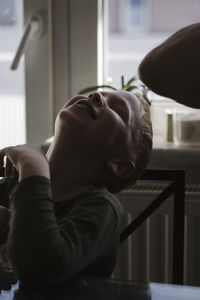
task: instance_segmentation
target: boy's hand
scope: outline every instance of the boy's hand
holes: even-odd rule
[[[17,146],[9,147],[0,150],[0,170],[4,165],[4,158],[6,158],[5,167],[5,176],[10,177],[19,177],[19,182],[26,178],[33,176],[42,176],[50,178],[49,164],[46,158],[41,149],[41,148],[26,144]]]
[[[7,236],[9,231],[9,227],[10,213],[9,209],[5,207],[1,206],[0,207],[0,244],[4,244],[7,240]]]

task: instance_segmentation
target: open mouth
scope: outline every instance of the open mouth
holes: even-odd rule
[[[76,104],[77,105],[81,107],[91,118],[96,119],[95,112],[93,107],[88,101],[84,100],[79,100],[81,101],[77,101]]]

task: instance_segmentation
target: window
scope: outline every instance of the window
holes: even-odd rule
[[[26,49],[25,62],[26,96],[27,141],[34,144],[41,144],[46,139],[53,135],[54,129],[54,122],[57,114],[60,109],[72,95],[76,94],[84,87],[91,84],[96,84],[98,80],[97,64],[101,55],[98,46],[100,42],[101,30],[100,22],[101,0],[61,0],[57,1],[43,0],[26,0],[24,3],[24,10],[25,24],[27,24],[34,15],[40,13],[44,21],[44,31],[41,39],[31,39]]]
[[[17,73],[10,70],[10,68],[19,39],[22,33],[23,15],[22,0],[15,1],[13,0],[2,0],[0,3],[0,110],[1,114],[0,121],[0,148],[25,142],[25,107],[24,84],[24,76],[23,61],[22,61]]]
[[[200,4],[199,0],[116,0],[62,0],[58,1],[40,0],[25,0],[24,5],[24,24],[28,23],[34,14],[41,13],[44,20],[44,33],[41,39],[31,40],[26,49],[25,62],[26,119],[26,131],[27,141],[35,144],[39,144],[52,135],[54,130],[54,121],[58,111],[65,102],[73,95],[86,86],[105,83],[112,78],[112,85],[120,88],[120,75],[124,75],[126,80],[135,75],[137,71],[138,64],[146,53],[161,42],[173,32],[187,24],[198,21],[198,13]],[[154,135],[157,141],[166,138],[167,123],[163,121],[167,116],[165,109],[174,107],[174,102],[163,99],[156,102],[156,96],[153,95],[152,113],[154,126]],[[24,89],[23,68],[23,60],[21,60],[18,71],[10,72],[6,79],[10,81],[12,77],[21,78],[16,90],[9,85],[9,92],[24,99],[24,94],[20,93]],[[10,28],[15,25],[14,11],[22,5],[22,0],[18,0],[17,8],[11,5],[7,19],[4,17],[3,10],[0,10],[1,26],[0,34],[3,28]],[[5,54],[5,48],[1,49],[1,59],[10,63],[21,37],[18,32],[15,46]],[[5,99],[4,87],[7,86],[1,81],[1,98]],[[16,124],[13,131],[16,137]],[[12,3],[5,0],[0,3]],[[22,19],[20,29],[22,34]],[[21,110],[24,115],[24,105]],[[9,121],[14,117],[8,116]],[[156,125],[162,123],[163,127]],[[4,47],[5,42],[0,45]],[[12,0],[14,4],[17,0]]]
[[[113,85],[120,88],[120,79],[121,75],[125,75],[125,81],[137,74],[137,69],[139,64],[142,59],[149,51],[162,42],[174,32],[185,26],[199,21],[200,1],[198,0],[136,0],[109,0],[107,10],[107,47],[105,65],[105,74],[104,81]],[[180,106],[172,100],[153,94],[151,96],[153,100],[151,108],[154,131],[154,145],[159,145],[167,141],[167,130],[168,126],[167,119],[173,109]]]
[[[103,67],[103,52],[101,47],[103,38],[102,23],[102,15],[103,13],[102,0],[62,0],[58,1],[44,0],[2,0],[0,6],[0,36],[1,40],[0,51],[1,75],[0,88],[1,111],[0,126],[0,147],[27,142],[34,144],[41,144],[48,138],[53,135],[55,118],[59,110],[72,95],[77,94],[79,90],[88,85],[100,83],[102,79],[103,68],[98,70],[97,66],[99,61]],[[30,38],[26,45],[24,57],[21,57],[18,67],[14,72],[9,69],[26,27],[30,22],[31,18],[38,14],[41,16],[43,21],[43,32],[40,38]],[[7,49],[7,44],[13,46]],[[18,131],[21,135],[18,139]]]
[[[113,84],[119,87],[121,74],[124,74],[126,78],[134,76],[137,72],[137,68],[141,60],[149,51],[168,37],[174,32],[182,27],[199,21],[200,1],[198,0],[167,0],[169,1],[161,0],[108,0],[108,27],[107,50],[106,66],[105,79],[110,76],[113,80]]]

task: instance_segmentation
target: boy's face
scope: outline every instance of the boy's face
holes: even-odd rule
[[[132,141],[133,133],[138,125],[137,120],[139,118],[140,110],[140,102],[135,94],[123,91],[118,91],[114,92],[95,92],[87,96],[78,95],[78,96],[72,98],[62,109],[59,113],[56,120],[56,130],[55,135],[59,133],[59,140],[64,148],[69,149],[69,148],[75,153],[81,155],[87,155],[91,158],[104,161],[113,157],[118,157],[128,151],[128,147]]]

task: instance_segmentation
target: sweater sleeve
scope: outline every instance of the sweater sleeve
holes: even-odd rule
[[[6,206],[5,205],[5,195],[7,184],[7,180],[4,179],[6,178],[1,178],[0,181],[0,205]]]
[[[13,202],[10,234],[8,241],[8,248],[14,271],[17,277],[22,283],[30,285],[39,285],[50,284],[64,280],[76,274],[90,263],[104,251],[104,245],[108,244],[117,225],[116,216],[111,206],[103,197],[92,198],[74,205],[69,215],[67,215],[59,225],[56,219],[51,193],[50,181],[46,178],[37,176],[26,179],[20,183],[13,197]]]
[[[9,207],[10,203],[9,199],[11,194],[12,194],[14,190],[16,185],[17,185],[17,180],[18,179],[5,177],[0,179],[0,205],[2,206]]]

